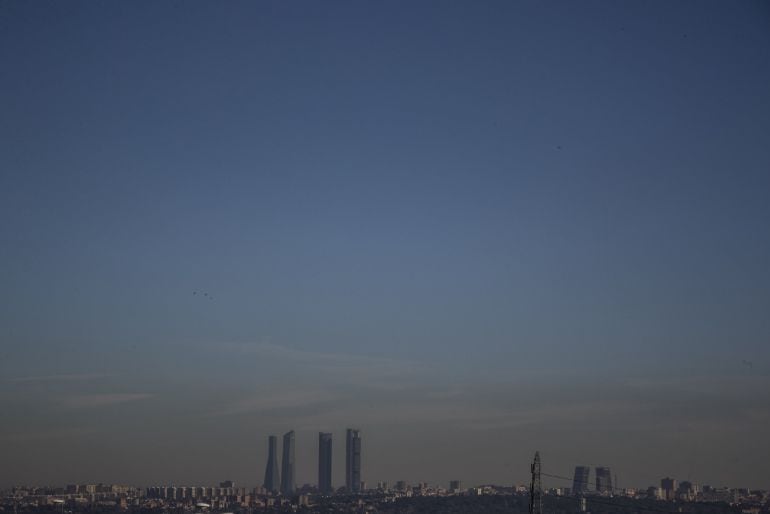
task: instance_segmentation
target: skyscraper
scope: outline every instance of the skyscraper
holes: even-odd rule
[[[277,436],[268,436],[268,458],[265,472],[264,485],[263,483],[265,489],[271,492],[277,492],[279,488],[279,472],[277,456]]]
[[[293,495],[296,489],[295,480],[295,434],[293,430],[284,434],[283,439],[282,469],[281,472],[281,485],[280,490],[283,495]]]
[[[588,490],[589,479],[590,469],[588,466],[576,466],[574,474],[573,483],[572,493],[576,496],[580,496]]]
[[[346,438],[346,486],[349,491],[354,492],[359,492],[361,487],[361,442],[360,431],[356,429],[347,429]]]
[[[596,467],[595,471],[596,473],[596,491],[600,493],[604,493],[608,494],[612,493],[613,489],[612,481],[611,472],[609,467]]]
[[[669,477],[661,479],[661,487],[663,494],[663,498],[668,501],[673,501],[676,497],[676,491],[678,487],[677,480]]]
[[[331,477],[332,473],[332,434],[319,432],[319,449],[318,472],[318,486],[320,494],[331,494],[333,490]]]

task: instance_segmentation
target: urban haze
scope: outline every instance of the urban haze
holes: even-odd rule
[[[681,483],[770,490],[770,4],[763,2],[169,2],[1,2],[0,18],[0,487],[104,483],[140,486],[212,486],[227,481],[291,495],[306,485],[356,494],[386,483],[529,486],[534,452],[542,456],[543,488],[578,488],[584,475],[595,492],[654,486],[659,499],[674,499]]]

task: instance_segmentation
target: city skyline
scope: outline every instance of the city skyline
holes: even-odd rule
[[[369,487],[360,481],[360,432],[355,429],[346,429],[346,487],[332,491],[330,474],[332,433],[318,432],[318,485],[305,484],[297,490],[290,486],[293,475],[289,472],[283,473],[280,493],[261,487],[238,487],[232,479],[220,482],[219,487],[174,485],[149,486],[144,489],[122,484],[69,484],[65,487],[13,487],[11,491],[1,489],[0,507],[13,506],[15,513],[20,504],[26,512],[54,505],[68,506],[82,512],[96,508],[115,507],[123,511],[133,510],[137,507],[159,511],[172,507],[190,510],[201,508],[210,509],[214,512],[235,509],[256,508],[279,512],[287,508],[320,509],[324,512],[348,512],[350,507],[363,508],[367,511],[398,502],[402,505],[414,504],[412,498],[465,498],[453,503],[469,512],[489,508],[489,501],[480,501],[480,497],[501,495],[517,497],[517,502],[528,501],[530,514],[546,512],[544,504],[553,509],[554,499],[576,501],[574,507],[579,512],[591,512],[595,507],[649,509],[674,513],[660,508],[658,501],[677,502],[679,513],[685,505],[688,511],[731,512],[737,507],[757,511],[768,502],[770,491],[761,489],[719,487],[666,477],[660,479],[660,486],[619,488],[615,479],[614,486],[610,467],[596,466],[595,489],[587,488],[589,467],[576,465],[573,479],[543,472],[540,454],[536,450],[531,466],[531,480],[529,486],[523,484],[504,486],[489,484],[462,489],[460,480],[450,480],[447,487],[421,482],[413,486],[399,479],[391,489],[387,482],[378,482],[376,487]],[[289,431],[284,436],[284,462],[294,465],[294,431]],[[542,476],[572,482],[573,487],[546,487],[542,482]],[[436,504],[432,506],[421,502],[422,507],[434,513]],[[510,507],[507,498],[504,502],[507,511]],[[277,438],[270,436],[269,444]],[[639,504],[628,504],[629,500]]]
[[[770,498],[770,490],[704,486],[665,477],[660,480],[660,487],[617,489],[613,494],[597,491],[585,493],[571,491],[567,488],[540,488],[541,467],[537,451],[531,466],[532,480],[530,485],[501,486],[487,485],[463,489],[458,480],[451,480],[447,487],[422,482],[413,486],[399,480],[393,489],[383,482],[354,494],[342,487],[334,496],[319,494],[316,488],[305,485],[293,496],[274,495],[262,488],[241,487],[231,480],[220,482],[218,487],[204,486],[151,486],[143,489],[123,484],[70,484],[65,487],[15,487],[11,490],[0,490],[0,508],[32,512],[60,505],[78,512],[111,512],[116,508],[122,511],[167,512],[169,508],[192,511],[202,507],[215,512],[254,509],[277,512],[291,508],[315,512],[349,512],[351,508],[382,512],[403,512],[403,507],[420,512],[452,511],[473,512],[488,512],[502,507],[509,512],[527,512],[528,503],[529,513],[548,512],[566,507],[574,512],[615,512],[618,508],[672,513],[679,512],[718,514],[724,512],[761,511]]]
[[[602,468],[602,485],[659,484],[662,475],[692,482],[766,488],[770,470],[770,227],[770,8],[765,1],[489,2],[248,2],[104,2],[0,1],[0,290],[0,488],[17,483],[216,483],[223,478],[291,490],[319,481],[319,432],[332,433],[331,482],[335,488],[386,481],[526,484],[529,460],[539,450],[545,472],[574,479],[575,466]],[[347,442],[351,426],[362,435]]]
[[[115,494],[124,494],[130,490],[135,492],[144,488],[149,497],[176,499],[227,496],[248,492],[265,496],[308,494],[328,495],[320,488],[320,483],[304,483],[297,491],[285,494],[279,490],[273,491],[265,487],[239,484],[232,480],[219,481],[218,486],[195,484],[176,484],[172,482],[150,485],[105,482],[81,483],[67,482],[66,486],[23,484],[15,484],[12,489],[35,489],[48,490],[59,489],[59,492],[40,493],[54,496],[110,493]],[[643,496],[654,490],[661,500],[674,501],[684,494],[693,494],[688,500],[692,502],[696,493],[733,490],[738,491],[770,491],[763,489],[749,488],[723,484],[717,485],[681,480],[667,476],[659,479],[659,486],[654,484],[646,486],[638,484],[622,488],[601,482],[593,484],[577,479],[578,469],[581,475],[590,467],[576,466],[576,478],[570,478],[546,473],[541,481],[541,491],[545,493],[578,497],[586,495],[593,497],[638,495]],[[380,481],[357,492],[351,492],[348,487],[339,487],[331,493],[342,496],[380,490],[385,491],[398,491],[410,489],[442,489],[447,493],[468,491],[474,489],[488,487],[507,489],[520,493],[529,491],[531,484],[518,483],[508,484],[473,484],[465,488],[462,480],[453,479],[446,484],[428,481],[409,482],[404,480]],[[599,467],[599,476],[606,476],[607,467]],[[573,487],[567,487],[567,482],[571,482]]]
[[[301,488],[306,495],[311,487],[311,492],[323,495],[356,493],[375,490],[390,490],[387,484],[395,483],[393,490],[414,485],[407,481],[399,480],[392,482],[384,480],[363,489],[360,468],[360,430],[346,428],[346,470],[345,487],[334,487],[331,470],[333,432],[318,432],[318,482],[304,483]],[[589,480],[591,467],[579,465],[574,468],[573,478],[546,473],[544,491],[563,491],[572,496],[595,495],[624,496],[631,490],[643,495],[646,489],[648,495],[655,486],[646,487],[636,484],[621,489],[614,481],[611,468],[599,465],[595,469],[595,481]],[[293,469],[296,464],[295,432],[291,430],[282,437],[284,444],[282,451],[286,465],[282,465],[281,486],[271,486],[276,475],[270,475],[277,463],[273,457],[276,452],[277,436],[268,436],[268,454],[265,474],[261,489],[258,485],[253,491],[263,490],[258,494],[294,496],[299,488],[294,482]],[[686,480],[680,482],[669,477],[660,478],[659,497],[670,502],[681,495],[684,488],[692,493],[693,497],[704,489],[714,489],[712,485]],[[190,498],[203,497],[209,494],[214,494],[217,488],[187,484],[176,484],[172,481],[163,487],[176,492],[168,493],[155,492],[156,497],[165,497],[169,493],[171,498]],[[523,483],[508,485],[498,483],[474,484],[470,489],[482,486],[526,488]],[[72,494],[71,489],[79,490],[85,488],[102,487],[103,482],[91,485],[67,485],[67,494]],[[460,491],[462,480],[453,479],[448,482],[447,492]],[[219,483],[219,491],[235,489],[235,481],[227,480]],[[419,481],[415,487],[434,487],[435,482]],[[113,485],[121,490],[131,486],[123,485]],[[250,486],[244,487],[240,485],[237,490],[250,490]],[[564,481],[571,481],[572,488],[565,486]],[[350,485],[354,483],[360,486],[357,490]],[[147,490],[155,489],[159,486],[151,486]],[[717,490],[726,487],[722,484]]]

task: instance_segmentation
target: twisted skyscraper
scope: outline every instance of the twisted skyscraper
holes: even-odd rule
[[[279,472],[277,456],[277,436],[268,436],[268,458],[265,472],[264,485],[263,483],[265,489],[271,492],[277,492],[279,488]]]

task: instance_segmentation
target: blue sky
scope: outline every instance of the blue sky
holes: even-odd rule
[[[505,483],[526,478],[526,459],[538,448],[557,475],[580,463],[608,464],[635,485],[648,485],[666,474],[737,485],[764,485],[770,448],[760,431],[770,417],[767,389],[770,330],[770,201],[770,11],[763,2],[587,3],[430,2],[222,3],[182,2],[113,4],[21,2],[0,5],[0,373],[0,407],[14,415],[0,435],[0,447],[11,463],[0,472],[0,483],[51,481],[212,482],[229,477],[248,484],[261,482],[267,435],[298,428],[299,481],[313,482],[315,431],[337,429],[336,453],[347,425],[364,428],[365,480],[461,480]],[[49,466],[52,455],[64,462],[96,447],[115,459],[85,458],[79,467]],[[162,447],[177,464],[142,465]],[[728,403],[735,411],[730,421],[713,416]],[[191,473],[196,458],[218,463]],[[441,461],[451,444],[456,469]],[[501,450],[512,458],[490,463]],[[625,448],[631,434],[640,449]]]

